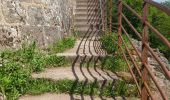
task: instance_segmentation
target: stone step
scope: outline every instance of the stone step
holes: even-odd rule
[[[77,16],[79,15],[75,16],[75,20],[85,20],[83,21],[87,20],[87,22],[92,22],[96,21],[101,20],[101,17],[99,16],[95,16],[85,15],[84,17],[82,13],[82,16]]]
[[[77,8],[76,11],[76,13],[84,12],[87,13],[98,13],[100,10],[101,9],[95,8],[88,9],[86,8]]]
[[[81,24],[76,24],[73,26],[77,29],[84,28],[88,29],[86,28],[90,29],[88,28],[93,29],[91,28],[95,29],[99,29],[102,25],[98,24],[100,23],[95,23],[87,24],[79,23]]]
[[[75,23],[78,22],[85,22],[90,23],[97,22],[101,21],[101,18],[100,18],[87,19],[87,17],[86,17],[79,17],[75,18]]]
[[[100,4],[95,4],[93,3],[88,5],[86,4],[80,3],[76,5],[77,8],[82,7],[95,7],[99,5]]]
[[[82,27],[75,27],[75,30],[78,31],[86,32],[87,31],[97,31],[101,29],[101,26],[96,27],[92,27],[84,26]]]
[[[100,24],[102,22],[100,21],[89,22],[86,20],[82,21],[75,21],[74,25],[75,27],[81,25],[79,26],[84,25],[94,25],[92,26]]]
[[[101,96],[103,97],[99,97],[88,95],[82,95],[84,96],[80,95],[76,95],[64,94],[48,93],[43,93],[45,94],[37,95],[26,95],[19,98],[19,100],[140,100],[139,98],[129,97],[115,97],[113,98],[105,97]]]
[[[85,15],[94,14],[98,14],[99,16],[99,13],[94,12],[96,11],[91,12],[85,11],[78,11],[75,13],[79,15],[80,14],[87,14]]]
[[[115,74],[110,71],[104,70],[99,69],[101,68],[96,68],[96,67],[94,68],[90,66],[88,67],[89,68],[85,67],[78,66],[74,64],[72,66],[64,67],[55,68],[51,68],[45,69],[45,71],[38,73],[34,73],[32,74],[32,78],[38,79],[42,78],[43,79],[49,79],[54,81],[65,80],[70,80],[74,81],[79,80],[80,82],[84,82],[84,81],[88,80],[88,82],[92,82],[97,81],[98,83],[102,83],[107,80],[107,82],[115,80],[119,80],[119,78],[115,75],[117,74]]]
[[[90,13],[86,14],[80,13],[77,14],[76,12],[75,16],[76,18],[79,17],[92,17],[96,18],[100,17],[100,14]]]
[[[79,4],[90,5],[95,4],[99,4],[99,2],[97,1],[89,1],[91,2],[87,1],[83,1],[79,0],[81,1],[76,1],[77,5]]]

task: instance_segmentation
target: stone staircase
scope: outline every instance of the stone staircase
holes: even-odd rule
[[[87,82],[94,83],[98,82],[97,83],[101,84],[101,88],[108,82],[112,82],[112,83],[119,79],[115,74],[110,71],[102,69],[99,64],[100,62],[98,64],[98,60],[100,57],[104,57],[108,54],[103,50],[101,44],[99,40],[100,39],[101,29],[100,23],[101,23],[100,17],[100,13],[99,4],[98,0],[91,0],[91,2],[87,2],[90,0],[77,0],[77,6],[75,20],[75,27],[76,31],[81,33],[79,40],[78,38],[75,45],[72,49],[65,51],[66,52],[55,54],[58,56],[63,56],[69,59],[73,62],[70,66],[65,67],[55,68],[46,69],[44,72],[31,74],[33,75],[31,76],[36,79],[49,79],[54,81],[65,80],[71,80],[77,82],[79,81],[84,83],[85,85]],[[96,97],[92,95],[86,96],[83,95],[83,97],[79,95],[69,94],[52,94],[46,93],[48,94],[44,94],[37,96],[33,96],[29,95],[21,97],[20,100],[61,100],[62,97],[62,100],[111,100],[114,98]],[[87,63],[95,62],[92,64],[87,65],[89,66],[83,67],[83,63]],[[120,98],[117,100],[121,100],[124,98]]]
[[[86,33],[88,36],[88,33],[92,33],[100,29],[101,27],[100,22],[101,24],[100,10],[99,1],[97,0],[91,0],[93,1],[85,0],[77,0],[77,6],[75,18],[75,31],[81,33],[80,37],[81,36],[84,36]],[[83,33],[85,34],[82,34]]]

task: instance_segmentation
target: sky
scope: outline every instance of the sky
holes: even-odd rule
[[[153,1],[162,2],[167,1],[169,0],[155,0]]]

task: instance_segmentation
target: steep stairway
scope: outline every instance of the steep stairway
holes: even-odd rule
[[[101,25],[99,4],[98,0],[77,0],[77,5],[75,18],[75,22],[74,24],[76,33],[77,32],[79,32],[79,40],[78,38],[75,45],[72,49],[65,51],[66,52],[55,54],[58,56],[63,56],[67,58],[72,61],[72,64],[69,66],[57,68],[49,68],[44,71],[45,72],[31,74],[33,75],[31,76],[36,79],[49,79],[55,81],[66,80],[70,80],[74,81],[75,84],[82,81],[85,86],[88,83],[99,84],[102,92],[103,87],[109,82],[113,84],[119,79],[116,75],[110,71],[102,69],[100,66],[99,58],[104,57],[108,54],[107,53],[104,49],[103,51],[100,41],[101,29]],[[48,93],[36,96],[27,95],[20,98],[20,100],[111,100],[114,98],[108,98],[100,96],[100,97],[93,96],[93,94],[86,95],[80,94],[82,95],[77,95],[73,93],[68,92],[65,94],[54,94]],[[72,86],[72,92],[74,92],[74,86]],[[119,98],[116,100],[123,100],[123,98]],[[83,64],[87,64],[84,67]],[[93,93],[93,90],[90,91]]]

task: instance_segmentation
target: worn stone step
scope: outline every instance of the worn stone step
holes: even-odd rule
[[[41,79],[39,78],[54,80],[54,81],[63,80],[71,80],[76,81],[74,80],[84,81],[88,80],[88,82],[92,82],[97,81],[99,83],[104,81],[108,81],[119,80],[119,78],[115,75],[117,74],[115,74],[110,71],[102,70],[99,68],[88,67],[87,69],[87,67],[83,67],[77,66],[73,64],[72,66],[64,67],[55,68],[51,68],[45,69],[45,71],[38,73],[34,73],[33,72],[32,77],[36,79],[36,78]]]
[[[76,19],[75,17],[75,22],[87,22],[88,23],[97,22],[101,21],[101,18],[100,18],[87,19],[87,17],[77,17]]]
[[[113,97],[115,98],[104,97],[102,97],[104,96],[100,97],[89,95],[76,95],[72,94],[74,95],[68,94],[63,94],[49,93],[43,93],[45,94],[37,95],[26,95],[19,98],[19,100],[140,100],[139,98],[131,97]]]
[[[99,17],[99,14],[95,12],[90,12],[90,13],[85,11],[83,12],[78,12],[76,13],[76,17],[86,16],[91,16],[92,14],[92,16],[96,15],[96,17]],[[81,16],[79,16],[79,15],[80,15]]]
[[[88,5],[86,4],[80,3],[76,5],[77,8],[82,7],[94,7],[99,5],[100,4],[95,4],[93,3]]]
[[[78,6],[78,4],[85,4],[83,5],[87,4],[85,5],[97,4],[100,2],[96,1],[80,1],[82,0],[76,2]]]
[[[82,24],[84,23],[76,24],[73,26],[78,30],[81,28],[86,28],[90,29],[88,28],[93,29],[97,29],[101,28],[102,25],[96,22],[96,23]]]
[[[80,12],[82,11],[78,12],[76,12],[76,16],[78,14],[99,14],[101,13],[92,12],[84,11]]]
[[[79,12],[86,12],[88,11],[93,12],[97,12],[101,10],[97,8],[93,9],[85,9],[77,8],[76,11]]]
[[[78,31],[86,32],[89,31],[97,31],[101,29],[103,27],[100,26],[96,27],[92,27],[85,26],[81,27],[75,27],[75,30]]]
[[[75,27],[81,25],[79,26],[84,25],[94,25],[92,26],[100,24],[102,22],[100,21],[89,22],[87,21],[77,21],[74,23]]]
[[[97,20],[101,20],[101,17],[99,16],[92,16],[84,15],[86,16],[81,15],[83,16],[75,16],[75,20],[88,20],[86,21],[92,22]]]

